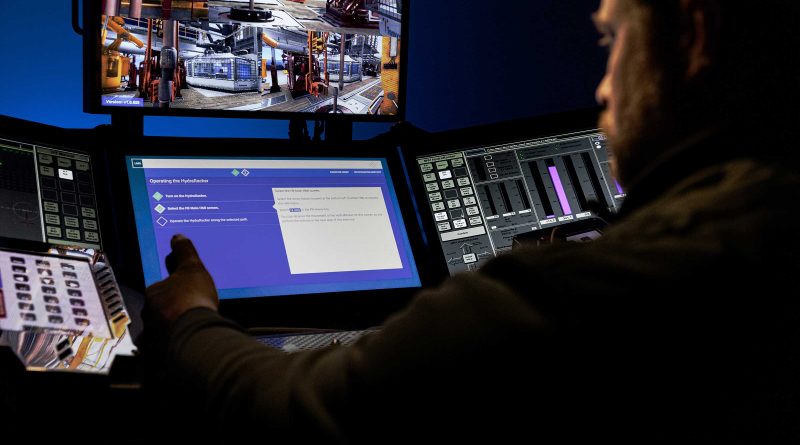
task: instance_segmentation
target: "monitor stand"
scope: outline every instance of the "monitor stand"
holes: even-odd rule
[[[141,139],[144,135],[144,116],[140,115],[124,113],[111,113],[111,125],[102,125],[98,127],[109,130],[115,135],[121,136],[127,140],[134,140]],[[346,121],[337,121],[315,120],[314,124],[313,141],[320,142],[323,136],[326,142],[331,143],[352,141],[353,123]],[[312,141],[312,137],[309,134],[306,118],[292,118],[289,122],[289,140],[294,142],[305,143]]]
[[[114,134],[121,136],[128,140],[134,140],[142,138],[144,135],[144,116],[139,114],[117,113],[111,113],[111,129]]]
[[[346,121],[338,121],[314,120],[313,142],[320,142],[324,134],[324,141],[329,143],[346,142],[352,141],[353,127],[353,123]],[[306,118],[292,118],[289,122],[289,140],[295,142],[306,143],[312,141],[312,137],[309,134]]]

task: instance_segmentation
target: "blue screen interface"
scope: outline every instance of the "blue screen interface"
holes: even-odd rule
[[[173,235],[182,234],[190,238],[215,282],[221,299],[226,299],[380,289],[420,287],[420,280],[390,174],[385,159],[345,159],[247,158],[128,156],[126,160],[145,282],[148,286],[169,276],[165,264]]]

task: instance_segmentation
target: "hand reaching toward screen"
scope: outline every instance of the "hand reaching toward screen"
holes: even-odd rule
[[[171,241],[172,252],[166,257],[166,263],[170,276],[166,279],[156,283],[147,288],[145,311],[168,326],[176,320],[183,314],[191,309],[202,307],[216,311],[219,304],[216,288],[212,278],[201,261],[191,240],[182,235],[175,235]]]

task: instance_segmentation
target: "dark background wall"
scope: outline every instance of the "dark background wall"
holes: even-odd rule
[[[589,107],[594,105],[593,92],[604,70],[605,56],[596,44],[597,36],[589,17],[598,4],[598,0],[538,0],[499,2],[480,0],[413,0],[410,20],[408,72],[407,120],[425,130],[436,131]],[[88,128],[110,122],[109,116],[85,114],[82,110],[82,59],[81,38],[71,30],[70,0],[3,0],[0,4],[0,21],[4,44],[0,57],[0,114],[68,128]],[[252,137],[286,137],[287,121],[251,119],[166,118],[148,117],[145,121],[145,133],[149,135]],[[355,124],[354,137],[361,140],[388,130],[389,124]]]

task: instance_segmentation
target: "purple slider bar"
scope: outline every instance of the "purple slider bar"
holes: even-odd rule
[[[568,215],[572,214],[570,206],[568,202],[566,194],[559,175],[555,166],[548,167],[549,172],[557,193],[559,201],[563,211],[564,215]]]

